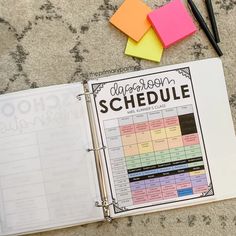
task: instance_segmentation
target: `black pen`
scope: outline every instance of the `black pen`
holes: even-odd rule
[[[212,5],[212,1],[210,0],[205,0],[206,5],[207,9],[211,24],[213,32],[215,39],[215,40],[218,44],[220,41],[220,39],[217,25],[214,13],[213,7]]]
[[[188,3],[190,7],[193,14],[201,27],[205,33],[215,50],[219,56],[222,56],[223,54],[220,48],[216,42],[214,38],[202,16],[196,6],[192,0],[188,0]]]

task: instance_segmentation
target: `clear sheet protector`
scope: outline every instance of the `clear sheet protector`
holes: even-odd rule
[[[109,195],[109,201],[115,200],[126,211],[122,211],[114,206],[111,210],[113,217],[118,217],[180,207],[235,197],[236,193],[234,182],[236,170],[235,159],[235,134],[230,110],[221,59],[209,59],[200,61],[153,69],[109,77],[89,82],[90,92],[95,93],[92,100],[97,128],[100,132],[100,145],[106,147],[103,153],[103,164],[106,169],[106,183],[110,190]]]
[[[97,221],[103,219],[102,209],[95,207],[94,202],[100,198],[94,155],[86,150],[92,146],[89,122],[87,115],[86,101],[84,95],[79,102],[76,95],[84,92],[82,84],[78,84],[56,86],[25,91],[0,96],[0,217],[1,221],[0,235],[16,234],[39,231]]]

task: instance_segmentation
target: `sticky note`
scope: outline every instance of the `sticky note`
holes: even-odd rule
[[[153,29],[151,27],[149,30],[139,42],[136,42],[130,38],[128,40],[125,52],[126,55],[128,55],[136,57],[153,61],[158,62],[160,62],[162,55],[163,51],[163,47],[161,42],[160,40]]]
[[[165,48],[169,47],[175,43],[196,32],[196,27],[193,22],[193,20],[181,0],[172,0],[171,2],[159,8],[148,14],[148,18],[156,32],[160,38]]]
[[[140,0],[125,0],[123,4],[121,6],[111,18],[110,21],[113,25],[119,29],[131,38],[136,41],[138,41],[141,39],[151,26],[151,25],[147,18],[147,14],[151,12],[151,8],[150,8],[144,3]]]

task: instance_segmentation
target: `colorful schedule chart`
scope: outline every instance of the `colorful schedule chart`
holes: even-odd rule
[[[204,148],[201,148],[200,141],[200,135],[197,127],[196,120],[192,105],[186,105],[177,107],[113,119],[104,121],[105,135],[110,162],[116,197],[120,205],[125,206],[129,206],[143,204],[153,202],[169,202],[198,196],[208,191],[207,164],[204,160]]]

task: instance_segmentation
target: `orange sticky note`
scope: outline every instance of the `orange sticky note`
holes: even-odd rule
[[[116,27],[127,35],[131,38],[136,41],[139,41],[149,29],[151,26],[150,22],[148,21],[147,16],[152,10],[144,3],[140,0],[125,0],[124,2],[114,15],[111,17],[110,22],[111,23]]]

